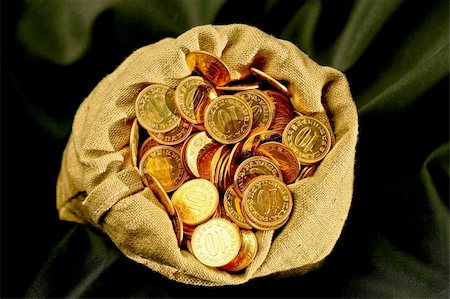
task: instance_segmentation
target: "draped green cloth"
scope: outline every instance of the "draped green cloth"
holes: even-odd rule
[[[449,298],[449,1],[317,1],[229,1],[99,0],[1,2],[2,24],[2,108],[1,289],[1,297],[340,297],[406,297]],[[126,258],[108,238],[85,226],[59,221],[55,205],[55,185],[63,150],[70,132],[74,114],[80,103],[105,75],[109,74],[135,49],[167,37],[175,37],[198,24],[247,23],[273,35],[291,41],[318,63],[335,67],[346,74],[358,109],[360,131],[355,168],[355,189],[349,216],[335,248],[318,269],[301,276],[260,278],[239,286],[211,288],[189,286],[171,281]]]

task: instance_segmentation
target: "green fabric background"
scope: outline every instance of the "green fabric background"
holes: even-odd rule
[[[84,0],[1,2],[1,290],[1,297],[315,297],[406,297],[449,298],[449,1],[404,1],[390,0],[330,1],[310,0],[304,1],[148,0]],[[115,69],[133,50],[166,37],[175,37],[194,26],[207,23],[224,24],[237,22],[251,24],[277,37],[290,40],[320,64],[333,66],[347,74],[360,118],[360,133],[356,159],[354,198],[348,219],[336,247],[320,268],[303,276],[261,278],[241,286],[214,288],[193,287],[175,283],[124,257],[107,238],[86,227],[58,220],[55,205],[55,186],[62,153],[70,132],[72,120],[77,107],[100,80]]]

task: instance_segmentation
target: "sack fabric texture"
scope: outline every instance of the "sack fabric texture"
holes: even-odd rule
[[[276,274],[282,275],[301,274],[317,266],[332,250],[342,230],[350,208],[353,191],[355,153],[358,131],[357,113],[345,75],[332,68],[318,65],[292,43],[274,37],[248,25],[235,24],[218,26],[208,25],[195,27],[176,38],[168,38],[136,50],[113,72],[102,80],[81,104],[74,118],[72,132],[63,155],[61,168],[57,183],[57,207],[60,219],[92,225],[104,232],[127,257],[152,269],[171,279],[188,284],[210,286],[241,284],[253,278]],[[132,166],[129,147],[129,139],[132,122],[135,117],[135,100],[142,89],[153,83],[160,83],[175,87],[184,78],[192,74],[185,61],[186,54],[196,50],[207,51],[221,58],[231,70],[231,80],[237,80],[252,67],[258,68],[275,78],[287,82],[293,106],[301,113],[315,117],[325,122],[334,133],[332,149],[318,167],[314,175],[288,186],[293,195],[294,205],[289,221],[277,231],[256,231],[258,243],[258,252],[253,262],[241,273],[231,273],[218,269],[205,266],[186,250],[178,247],[170,218],[154,195],[142,182],[138,170]]]

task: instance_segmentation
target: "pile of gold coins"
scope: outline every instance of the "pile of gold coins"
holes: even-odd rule
[[[136,100],[136,114],[130,138],[130,146],[133,164],[139,168],[143,181],[153,192],[165,208],[172,221],[179,246],[185,248],[205,265],[229,271],[239,271],[248,266],[256,255],[258,248],[255,230],[275,230],[283,226],[289,219],[293,206],[293,199],[287,185],[312,175],[320,162],[331,148],[331,133],[324,124],[314,118],[300,114],[291,105],[289,92],[285,85],[254,67],[240,80],[230,82],[230,71],[221,59],[207,52],[195,51],[187,54],[186,63],[193,73],[181,81],[175,89],[162,84],[151,84],[142,90]]]

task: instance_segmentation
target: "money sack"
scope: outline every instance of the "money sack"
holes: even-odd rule
[[[232,285],[245,283],[251,279],[271,275],[291,275],[304,273],[320,265],[333,249],[342,231],[351,205],[353,190],[355,154],[358,132],[358,121],[356,108],[345,75],[333,68],[319,65],[289,41],[278,39],[254,27],[239,24],[217,26],[209,25],[195,27],[175,38],[168,38],[136,50],[115,70],[101,81],[81,104],[74,118],[72,131],[65,149],[57,182],[56,204],[60,219],[90,225],[104,232],[127,257],[173,280],[188,284],[210,286]],[[203,51],[211,53],[223,60],[229,68],[231,81],[240,79],[252,67],[256,67],[272,77],[287,83],[291,103],[297,112],[318,119],[332,131],[332,147],[315,171],[314,175],[287,185],[293,197],[292,213],[284,226],[277,230],[256,231],[258,250],[252,262],[243,271],[232,273],[204,265],[187,250],[180,247],[169,216],[163,206],[143,182],[138,169],[132,163],[129,142],[133,121],[136,117],[135,102],[140,92],[149,84],[161,84],[174,87],[192,73],[186,62],[186,56],[193,51]]]

